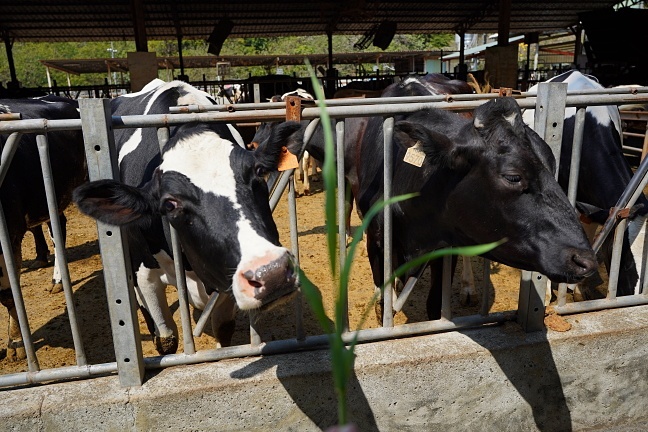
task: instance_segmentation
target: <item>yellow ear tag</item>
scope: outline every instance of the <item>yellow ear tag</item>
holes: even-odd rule
[[[295,168],[298,168],[299,164],[297,158],[297,156],[288,151],[288,149],[283,145],[279,159],[277,171],[284,171]]]
[[[407,163],[413,165],[417,167],[421,167],[423,163],[425,158],[425,154],[420,148],[420,141],[417,141],[414,146],[408,148],[405,155],[403,160]]]

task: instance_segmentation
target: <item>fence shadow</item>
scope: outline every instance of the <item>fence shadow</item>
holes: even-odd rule
[[[337,424],[337,397],[334,390],[332,373],[330,371],[330,358],[322,356],[316,352],[301,352],[300,356],[299,365],[283,356],[269,356],[263,357],[235,372],[231,376],[235,379],[247,379],[272,368],[276,368],[276,376],[290,397],[304,414],[315,424],[323,430]],[[358,426],[359,430],[370,432],[379,431],[374,414],[356,376],[353,371],[348,384],[348,421]],[[300,365],[307,365],[308,373],[301,371]],[[313,369],[321,372],[312,373]]]
[[[539,431],[572,431],[572,421],[560,377],[545,330],[532,333],[525,333],[520,326],[515,323],[508,323],[503,326],[499,336],[495,338],[491,334],[475,329],[460,332],[487,350],[493,357],[508,380],[515,388],[520,395],[531,407],[535,423]],[[526,344],[526,349],[518,351],[517,355],[510,356],[511,340]],[[506,344],[502,339],[506,338]]]

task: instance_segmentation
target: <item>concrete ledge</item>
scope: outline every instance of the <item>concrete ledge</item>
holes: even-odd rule
[[[350,382],[349,406],[351,419],[364,431],[481,431],[648,430],[648,305],[566,317],[573,328],[564,334],[552,331],[524,334],[516,324],[358,345],[355,373]],[[215,363],[170,368],[150,374],[142,388],[121,388],[116,376],[2,391],[0,409],[0,430],[23,431],[144,431],[153,430],[192,431],[203,430],[226,431],[316,431],[336,423],[336,400],[332,385],[327,351],[310,352],[223,361]]]

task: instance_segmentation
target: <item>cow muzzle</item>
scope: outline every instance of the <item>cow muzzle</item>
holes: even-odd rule
[[[292,254],[281,247],[271,251],[260,257],[254,258],[240,265],[236,273],[233,288],[238,307],[242,310],[260,309],[267,310],[290,299],[297,291],[298,285],[298,277]]]
[[[567,250],[568,260],[568,267],[572,276],[573,280],[567,282],[577,282],[595,273],[598,267],[598,263],[595,253],[590,249],[579,249],[571,248]]]

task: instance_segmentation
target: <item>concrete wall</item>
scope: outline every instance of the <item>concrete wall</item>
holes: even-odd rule
[[[363,431],[483,431],[648,430],[648,305],[566,317],[573,329],[563,333],[551,331],[526,334],[514,323],[488,328],[401,339],[358,346],[355,373],[350,383],[350,415]],[[336,401],[332,386],[327,351],[301,353],[232,360],[200,365],[176,367],[150,373],[144,385],[138,388],[121,388],[116,376],[3,391],[0,407],[0,430],[23,431],[67,431],[71,430],[106,431],[208,430],[219,431],[315,431],[336,423]]]

